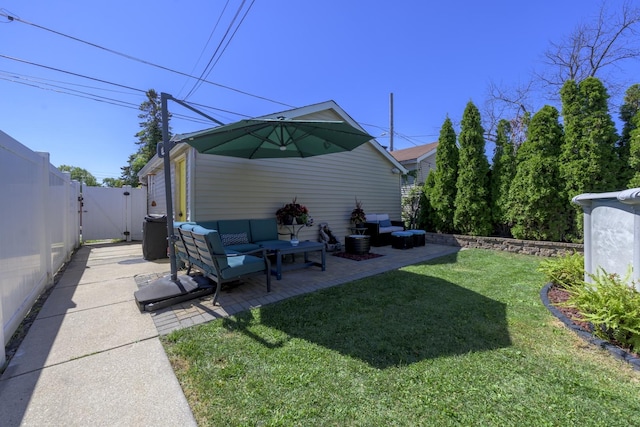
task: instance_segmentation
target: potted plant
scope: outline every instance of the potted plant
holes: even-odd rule
[[[292,201],[292,202],[284,205],[276,211],[276,215],[278,224],[285,226],[289,231],[291,238],[291,244],[296,247],[298,243],[298,234],[303,227],[309,227],[313,224],[313,220],[309,215],[309,211],[307,207],[296,202],[298,201],[296,196]],[[300,226],[296,231],[296,225]]]
[[[357,197],[355,200],[355,208],[351,211],[350,221],[358,228],[364,228],[364,224],[366,221],[366,215],[362,207],[362,202],[357,200]]]
[[[276,215],[278,223],[282,225],[291,225],[295,223],[300,224],[306,224],[309,220],[309,211],[307,207],[298,203],[297,202],[297,197],[294,197],[292,202],[284,205],[276,211]]]

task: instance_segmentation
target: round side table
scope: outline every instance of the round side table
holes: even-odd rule
[[[370,247],[370,236],[357,234],[353,234],[351,235],[345,236],[345,250],[347,253],[360,255],[369,253]]]

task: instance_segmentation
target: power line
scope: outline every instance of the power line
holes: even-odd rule
[[[0,73],[3,73],[8,76],[21,78],[21,79],[42,81],[43,82],[51,82],[73,86],[99,90],[118,93],[132,95],[128,92],[122,91],[100,87],[94,86],[84,85],[77,83],[64,82],[59,80],[49,79],[44,78],[25,75],[4,70],[0,70]],[[138,96],[137,94],[134,96]]]
[[[192,75],[194,73],[198,64],[202,58],[208,46],[211,41],[216,30],[226,10],[230,0],[227,0],[209,36],[207,41],[203,47],[196,62],[195,63],[191,71]],[[185,88],[187,84],[186,80],[176,95],[179,96]]]
[[[106,89],[72,83],[46,79],[40,79],[0,70],[0,75],[4,74],[5,77],[0,77],[0,80],[3,80],[32,87],[35,88],[78,97],[106,103],[122,107],[139,110],[139,104],[132,103],[74,89],[59,85],[48,83],[48,81],[53,81],[64,85],[86,87],[102,90],[109,90]],[[172,116],[178,118],[193,122],[205,124],[210,124],[210,122],[200,117],[173,113]],[[246,115],[218,108],[201,105],[203,108],[246,117]],[[91,79],[91,77],[78,74],[73,74],[79,77]],[[146,93],[145,90],[132,88],[138,92]],[[102,81],[106,83],[118,86],[118,84],[110,82]],[[65,72],[63,69],[59,71]]]
[[[99,82],[107,84],[116,86],[127,89],[140,92],[145,93],[146,91],[128,86],[92,77],[87,76],[53,67],[35,63],[33,62],[22,59],[0,54],[0,58],[3,58],[23,63],[34,66],[51,70],[75,76],[80,77]]]
[[[240,21],[227,41],[219,55],[217,54],[227,36],[245,3],[245,0],[243,0],[236,13],[232,21],[229,25],[225,33],[209,61],[203,72],[187,95],[185,96],[185,100],[199,88],[210,74],[224,53],[248,14],[255,1],[253,0],[245,12]],[[217,57],[213,63],[215,56],[217,55]]]
[[[42,30],[47,31],[66,38],[103,50],[116,55],[151,66],[183,76],[198,80],[197,78],[186,73],[182,72],[144,60],[133,56],[104,47],[100,45],[77,38],[37,24],[23,20],[17,16],[8,14],[5,10],[0,10],[0,16],[4,16],[11,22],[19,22]],[[224,85],[207,80],[202,80],[202,82],[217,86],[229,90],[245,95],[292,108],[296,108],[294,106],[268,98],[253,94]]]
[[[43,90],[47,90],[55,92],[92,100],[106,103],[122,107],[134,109],[138,109],[137,105],[132,103],[128,103],[118,100],[97,95],[65,88],[66,91],[55,89],[62,87],[54,85],[48,85],[52,88],[46,88],[30,82],[28,81],[22,81],[16,80],[17,76],[14,78],[0,77],[0,80],[3,80],[24,85],[29,86]]]
[[[120,52],[60,32],[22,19],[4,9],[0,9],[0,16],[7,18],[9,21],[4,23],[19,22],[49,32],[108,52],[135,61],[176,74],[186,77],[198,80],[203,83],[207,83],[224,89],[291,108],[296,108],[295,106],[268,98],[257,95],[204,79],[199,79],[189,74],[166,67]],[[52,70],[120,87],[140,92],[147,93],[144,90],[130,87],[83,75],[19,59],[0,54],[1,57]],[[205,106],[201,104],[194,104],[202,107],[229,113],[243,117],[251,117],[251,116],[243,114]],[[388,132],[387,128],[375,125],[360,123],[364,126],[374,127]],[[255,0],[253,0],[249,8],[250,9]]]

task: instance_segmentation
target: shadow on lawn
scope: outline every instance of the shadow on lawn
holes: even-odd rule
[[[261,308],[260,313],[260,322],[265,325],[283,331],[291,337],[302,339],[359,359],[376,368],[382,369],[393,366],[410,364],[421,360],[495,349],[511,345],[506,318],[506,305],[444,280],[405,271],[397,271],[376,276]]]

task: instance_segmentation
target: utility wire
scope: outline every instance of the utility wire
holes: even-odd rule
[[[63,86],[62,85],[85,87],[101,90],[108,90],[100,88],[72,83],[56,81],[57,80],[40,79],[0,70],[0,76],[4,73],[4,77],[0,77],[0,80],[21,84],[39,89],[51,91],[59,93],[111,104],[117,106],[139,110],[139,104],[128,102],[78,90]],[[193,122],[205,124],[211,123],[203,118],[172,113],[172,116]],[[197,104],[204,108],[225,113],[232,114],[239,116],[249,117],[243,114],[208,106]],[[93,79],[90,77],[78,74],[73,74],[82,78]],[[146,93],[143,89],[130,88],[135,91]],[[62,84],[58,85],[48,83],[50,81]],[[119,86],[118,84],[110,82],[105,83]],[[63,69],[59,71],[65,72]]]
[[[193,67],[190,74],[194,73],[198,64],[202,58],[213,37],[213,36],[216,31],[221,20],[224,15],[230,0],[227,0],[209,36],[207,41],[203,47],[198,58]],[[185,81],[181,88],[178,92],[178,98],[180,95],[185,88],[187,84],[188,80]]]
[[[226,30],[214,52],[210,58],[207,64],[200,75],[194,83],[190,91],[186,94],[184,98],[185,100],[201,85],[208,68],[210,67],[212,62],[232,27],[240,12],[244,4],[245,0],[243,0],[240,6],[236,12],[231,22],[228,26]],[[225,11],[228,4],[228,1],[225,5]],[[212,33],[209,39],[210,40],[213,33]],[[224,9],[222,13],[224,14]]]
[[[95,101],[102,102],[122,107],[134,109],[139,109],[138,105],[121,101],[114,99],[100,96],[79,91],[74,91],[65,87],[66,91],[55,89],[61,87],[50,84],[51,88],[48,88],[40,86],[35,83],[27,81],[22,81],[0,76],[0,80],[3,80],[28,86],[44,90],[52,91],[57,93],[61,93],[82,98],[90,99]]]
[[[29,25],[84,44],[118,55],[131,60],[135,61],[183,76],[198,80],[197,78],[186,73],[182,72],[163,66],[123,53],[74,37],[40,25],[23,20],[16,16],[8,14],[4,9],[0,11],[0,16],[6,17],[11,22],[18,22]],[[224,85],[207,80],[201,80],[203,82],[252,97],[292,108],[296,108],[294,106],[268,98],[253,94]]]
[[[146,93],[146,91],[128,86],[92,77],[87,76],[57,68],[35,63],[22,59],[0,54],[0,58],[3,58],[39,67],[71,75],[88,79],[99,82],[116,86],[127,89],[144,93]]]
[[[4,17],[8,19],[7,23],[18,22],[35,27],[39,29],[53,33],[62,37],[68,38],[73,40],[129,59],[186,77],[196,79],[194,76],[156,64],[95,44],[57,31],[22,19],[4,9],[0,9],[0,16]],[[1,57],[48,69],[97,81],[117,86],[136,91],[147,92],[142,90],[121,85],[94,78],[34,63],[0,54]],[[245,95],[277,104],[292,108],[296,108],[295,106],[268,98],[253,94],[237,89],[217,83],[206,80],[201,81],[203,82]],[[213,107],[206,107],[210,109],[217,110],[244,117],[252,117],[244,114],[217,109]],[[361,123],[361,125],[373,127],[388,132],[387,128],[371,124]],[[202,104],[193,104],[204,107]]]
[[[64,85],[73,86],[104,91],[124,94],[138,96],[137,94],[135,95],[129,92],[95,86],[85,85],[77,83],[73,83],[57,80],[31,76],[4,70],[0,70],[0,72],[10,77],[14,77],[26,80],[38,81],[43,82],[51,82],[60,84]]]
[[[206,80],[224,53],[248,14],[255,1],[253,0],[245,12],[240,21],[229,38],[227,39],[228,34],[239,15],[245,3],[245,0],[243,0],[227,29],[225,33],[202,73],[198,80],[189,92],[185,97],[185,100],[195,92]],[[227,40],[219,55],[217,55],[226,38]]]

